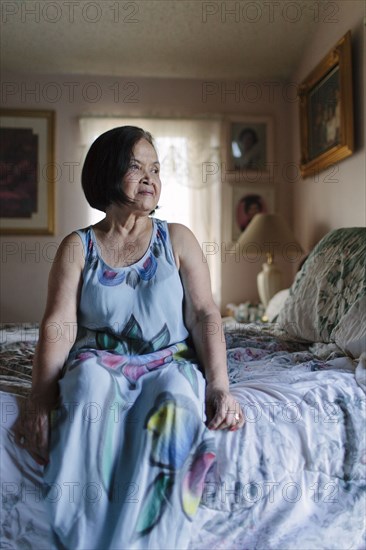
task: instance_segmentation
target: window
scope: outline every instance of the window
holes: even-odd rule
[[[172,222],[178,222],[188,226],[193,232],[201,245],[210,269],[211,281],[214,298],[219,307],[221,266],[219,252],[213,253],[212,243],[220,245],[221,204],[220,157],[220,120],[192,119],[111,118],[82,117],[80,121],[81,139],[84,150],[84,158],[89,147],[96,137],[109,129],[127,124],[142,127],[153,135],[161,165],[162,192],[156,217]],[[104,214],[90,208],[90,224],[95,223],[104,217]],[[208,249],[212,253],[205,254]],[[214,247],[219,251],[219,246]]]

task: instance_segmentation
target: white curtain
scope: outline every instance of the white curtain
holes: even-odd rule
[[[117,118],[82,117],[80,121],[81,143],[84,149],[84,158],[92,142],[102,133],[117,126],[130,125],[139,126],[151,133],[155,142],[161,166],[162,192],[156,217],[172,222],[179,222],[189,227],[193,232],[202,246],[203,252],[202,261],[207,261],[209,266],[214,300],[220,306],[221,269],[219,247],[221,240],[221,200],[220,139],[221,125],[220,120],[187,119]],[[90,208],[90,223],[94,223],[104,215]]]

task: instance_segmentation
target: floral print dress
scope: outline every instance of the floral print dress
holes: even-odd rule
[[[183,288],[174,259],[167,222],[152,218],[153,229],[149,247],[141,259],[128,267],[112,268],[103,262],[92,226],[78,231],[86,255],[78,317],[77,337],[64,368],[60,383],[60,405],[52,417],[50,461],[44,471],[44,498],[49,511],[55,548],[83,549],[183,549],[188,547],[193,519],[201,498],[206,474],[215,459],[214,439],[205,425],[204,402],[205,382],[196,360],[183,319]]]

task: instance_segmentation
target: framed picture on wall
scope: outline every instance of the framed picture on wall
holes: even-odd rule
[[[257,213],[273,213],[275,206],[275,191],[272,185],[263,186],[247,185],[236,185],[232,187],[232,221],[231,238],[232,242],[236,242],[241,234],[246,228]]]
[[[247,181],[254,183],[261,181],[268,181],[273,171],[273,162],[274,158],[273,151],[274,144],[273,137],[273,121],[271,117],[265,116],[231,116],[226,119],[225,146],[225,155],[226,159],[224,179],[230,183],[236,183],[240,181]]]
[[[302,83],[299,90],[300,102],[301,158],[301,173],[303,177],[315,174],[349,156],[353,153],[353,113],[352,90],[351,41],[351,31],[342,37],[334,47],[314,69]]]
[[[24,110],[10,110],[0,109],[0,143],[1,147],[0,160],[0,232],[4,234],[20,234],[33,235],[54,233],[54,184],[55,174],[54,151],[54,123],[55,117],[53,111]]]

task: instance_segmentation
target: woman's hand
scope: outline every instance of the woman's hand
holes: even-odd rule
[[[49,426],[50,408],[45,404],[35,395],[31,395],[22,403],[19,416],[13,428],[15,437],[15,442],[22,448],[26,450],[39,465],[45,466],[49,460]]]
[[[214,430],[228,429],[231,431],[235,431],[243,426],[245,421],[243,413],[239,403],[231,393],[208,383],[206,387],[206,411],[207,421],[206,423],[208,428]]]

